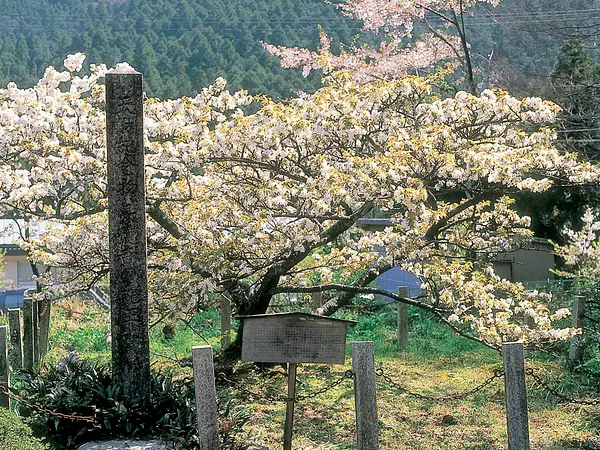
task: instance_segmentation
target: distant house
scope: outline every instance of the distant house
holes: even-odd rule
[[[3,253],[4,266],[2,272],[0,272],[0,279],[5,283],[0,287],[4,289],[28,287],[34,287],[35,283],[31,279],[33,272],[30,264],[27,258],[27,254],[17,243],[20,239],[18,229],[14,221],[9,219],[0,219],[0,249]]]
[[[379,275],[376,279],[374,283],[378,288],[397,294],[399,286],[408,287],[408,296],[418,296],[421,292],[421,280],[415,275],[403,270],[398,267],[395,267]],[[387,227],[392,226],[390,219],[384,218],[362,218],[357,221],[357,226],[366,230],[375,231],[382,231]],[[382,300],[388,300],[383,297]]]
[[[550,270],[554,267],[554,255],[552,251],[552,246],[546,239],[538,238],[533,238],[529,245],[516,251],[499,255],[494,265],[496,273],[502,277],[514,282],[521,282],[529,284],[551,280],[555,277]],[[390,292],[397,293],[399,286],[407,286],[409,290],[409,296],[419,295],[421,282],[418,277],[397,267],[395,267],[379,276],[375,281],[378,287]],[[366,230],[381,231],[392,225],[390,219],[382,218],[364,218],[358,220],[357,226]]]
[[[525,283],[540,282],[554,279],[554,275],[550,270],[554,268],[555,263],[554,259],[553,246],[547,239],[538,238],[534,238],[523,248],[512,252],[499,255],[494,265],[497,274],[514,282],[521,282]]]

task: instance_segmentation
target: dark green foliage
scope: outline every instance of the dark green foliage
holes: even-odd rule
[[[479,78],[482,88],[492,85],[506,89],[516,95],[538,95],[541,86],[548,86],[549,76],[554,69],[557,55],[566,41],[577,38],[585,38],[594,58],[598,56],[598,50],[596,44],[599,27],[596,12],[600,6],[600,0],[571,0],[564,2],[553,0],[501,0],[496,8],[483,4],[477,7],[474,15],[465,19],[474,62],[482,71]]]
[[[89,62],[103,62],[110,66],[125,60],[144,73],[148,95],[164,98],[193,95],[220,76],[224,76],[233,90],[241,88],[279,98],[288,98],[298,91],[312,92],[321,84],[318,72],[304,79],[299,70],[282,69],[277,58],[268,55],[261,45],[261,40],[278,45],[295,46],[315,49],[318,45],[318,24],[334,38],[333,49],[339,49],[340,43],[352,44],[360,30],[360,23],[346,18],[331,4],[322,0],[295,1],[291,0],[122,0],[18,0],[0,0],[0,9],[3,13],[3,25],[0,29],[0,87],[13,80],[21,86],[30,86],[37,82],[46,66],[51,64],[59,68],[66,54],[81,51],[87,53]],[[550,0],[502,0],[496,9],[483,3],[464,17],[479,89],[495,84],[525,96],[535,81],[545,83],[554,63],[554,59],[569,31],[575,33],[579,24],[593,36],[594,28],[586,28],[588,18],[580,11],[595,11],[600,0],[573,0],[567,3]],[[367,42],[375,43],[379,38],[367,37]],[[423,26],[416,25],[415,31],[426,31]]]
[[[550,83],[547,83],[539,94],[557,103],[563,110],[558,116],[557,127],[558,135],[557,146],[566,151],[578,153],[582,159],[594,162],[600,161],[600,71],[600,65],[592,56],[584,41],[580,39],[568,40],[563,46],[556,60],[556,64],[550,78]],[[532,226],[537,236],[549,238],[558,243],[564,242],[562,234],[564,227],[578,228],[581,224],[580,220],[587,206],[599,205],[599,194],[596,186],[574,186],[568,187],[556,186],[542,195],[522,193],[518,195],[518,207],[519,211],[532,217]]]
[[[49,64],[61,69],[64,56],[82,50],[91,63],[103,62],[110,66],[125,60],[145,74],[145,89],[150,96],[167,97],[194,95],[221,75],[227,79],[231,90],[245,88],[254,93],[265,93],[275,97],[290,97],[297,90],[314,91],[321,81],[317,74],[304,79],[299,71],[282,69],[277,58],[268,55],[261,45],[261,41],[292,46],[307,46],[315,48],[318,44],[318,23],[323,24],[333,36],[349,43],[360,27],[356,22],[343,18],[336,9],[320,0],[297,2],[289,0],[231,0],[226,2],[211,0],[126,0],[122,1],[58,0],[41,2],[37,0],[0,0],[0,9],[3,13],[3,26],[0,30],[0,85],[4,86],[11,80],[22,86],[32,86]]]
[[[152,398],[150,408],[141,409],[128,403],[123,396],[121,387],[112,381],[108,367],[81,360],[73,353],[53,367],[46,367],[38,374],[25,372],[20,375],[19,392],[32,403],[54,412],[77,416],[91,416],[97,419],[94,423],[77,420],[65,419],[31,410],[31,423],[36,434],[44,437],[50,444],[51,449],[73,449],[86,442],[126,437],[137,438],[157,437],[172,442],[180,449],[197,449],[197,423],[193,380],[174,380],[170,374],[152,373]],[[238,441],[240,430],[249,417],[244,409],[234,406],[228,398],[222,397],[219,401],[222,449],[238,450],[246,447]]]
[[[23,419],[17,416],[5,408],[0,408],[0,448],[3,450],[43,450],[47,447],[41,443],[39,439],[33,437],[30,427],[24,423]]]
[[[562,48],[551,76],[553,90],[549,96],[560,105],[563,109],[560,119],[561,131],[560,141],[567,150],[579,152],[585,160],[596,162],[600,161],[600,148],[597,142],[600,138],[598,130],[600,123],[600,109],[598,105],[600,97],[600,65],[591,55],[584,41],[578,39],[567,41]]]

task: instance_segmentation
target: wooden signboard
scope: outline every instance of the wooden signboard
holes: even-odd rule
[[[247,316],[239,316],[244,322],[242,346],[242,360],[257,362],[290,363],[310,363],[343,364],[345,357],[347,324],[353,321],[332,318],[304,313],[284,313]]]
[[[288,398],[287,402],[283,449],[292,450],[292,436],[296,383],[296,363],[307,363],[344,364],[345,357],[347,324],[356,322],[347,320],[331,318],[312,314],[295,312],[295,313],[268,314],[236,317],[243,320],[242,354],[241,359],[245,361],[280,363],[288,363]]]

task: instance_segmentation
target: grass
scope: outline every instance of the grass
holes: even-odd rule
[[[76,301],[63,301],[53,306],[50,336],[50,350],[44,361],[53,364],[70,352],[75,352],[82,358],[109,363],[110,359],[110,313],[93,305]],[[174,335],[169,339],[162,330],[165,324],[159,323],[150,330],[150,348],[153,365],[172,365],[178,360],[190,358],[192,346],[209,344],[217,348],[220,340],[219,329],[219,316],[217,311],[206,311],[189,320],[187,324],[181,323],[175,327]]]
[[[342,315],[360,322],[349,330],[348,341],[371,340],[375,342],[376,362],[393,380],[413,391],[430,395],[445,395],[468,390],[487,379],[502,362],[499,354],[478,344],[458,336],[422,313],[410,310],[409,348],[400,352],[395,344],[395,315],[390,306],[370,313],[353,311]],[[378,404],[382,450],[419,449],[507,449],[503,383],[498,378],[483,390],[464,399],[448,401],[435,401],[416,398],[394,389],[382,379],[378,379]],[[532,449],[600,449],[600,407],[561,403],[544,391],[530,383],[528,393]],[[346,379],[342,384],[318,396],[312,396],[297,403],[294,430],[294,448],[308,450],[355,449],[354,402],[352,381]],[[109,361],[109,313],[91,306],[75,302],[62,302],[53,309],[50,351],[46,358],[47,363],[53,363],[70,351],[76,351],[82,357],[95,360]],[[179,367],[176,361],[191,357],[191,346],[209,343],[216,349],[219,345],[219,318],[217,312],[210,311],[199,314],[187,324],[178,324],[173,339],[167,339],[158,325],[151,330],[151,351],[153,367],[160,370],[172,369],[191,376],[191,369]],[[243,392],[237,392],[252,413],[246,429],[253,442],[274,449],[281,448],[285,406],[283,402],[245,398]],[[287,379],[282,367],[260,370],[247,363],[237,363],[233,375],[245,388],[261,396],[267,394],[285,396]],[[298,375],[298,390],[301,395],[319,390],[335,381],[351,368],[349,345],[345,366],[300,365]],[[559,361],[539,357],[528,363],[567,395],[576,396],[576,392],[586,388],[586,382],[563,369]]]

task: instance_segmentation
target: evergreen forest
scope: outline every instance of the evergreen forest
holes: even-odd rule
[[[299,91],[312,92],[321,81],[317,72],[304,79],[299,71],[282,69],[277,58],[271,56],[262,48],[261,41],[279,45],[317,48],[319,26],[334,38],[334,52],[342,42],[348,45],[371,37],[361,37],[360,22],[344,17],[336,7],[321,0],[133,0],[0,0],[3,22],[0,32],[0,86],[12,81],[23,87],[34,85],[48,65],[60,66],[66,54],[83,51],[92,63],[103,62],[110,66],[125,60],[144,73],[147,95],[168,98],[194,94],[220,76],[226,77],[232,90],[241,88],[279,98],[287,98]],[[547,82],[562,44],[573,37],[582,37],[594,53],[595,23],[600,16],[599,2],[595,0],[556,2],[552,0],[504,0],[495,8],[485,5],[464,18],[481,85],[501,86],[521,94],[531,90],[531,84]]]

